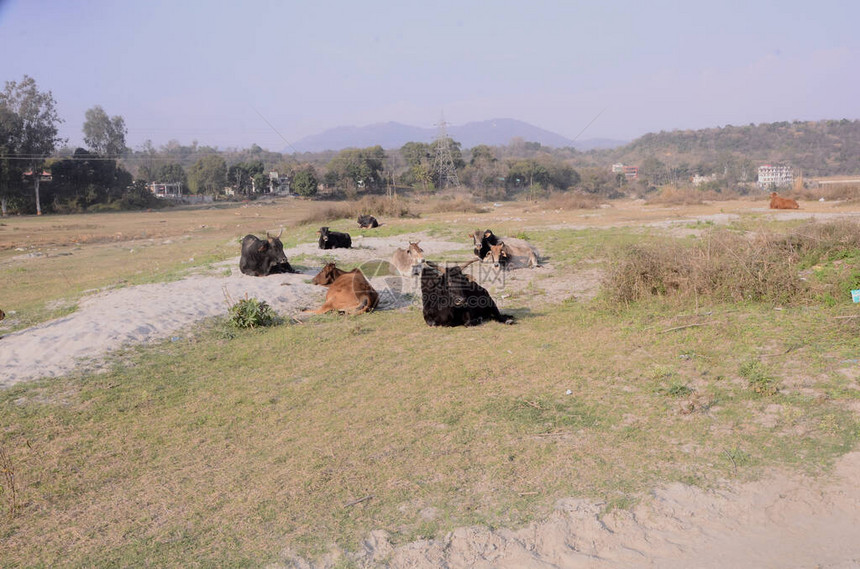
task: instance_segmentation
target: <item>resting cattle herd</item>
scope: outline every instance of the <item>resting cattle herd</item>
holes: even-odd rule
[[[266,276],[273,274],[291,273],[295,272],[289,263],[283,249],[283,245],[279,238],[283,232],[283,228],[280,233],[274,237],[270,236],[267,231],[266,240],[260,239],[253,235],[246,235],[242,241],[241,255],[239,264],[240,270],[243,274],[253,276]]]
[[[360,228],[375,228],[379,226],[379,224],[375,217],[368,215],[359,215],[357,222]]]
[[[349,234],[335,231],[330,231],[328,227],[321,227],[318,232],[319,236],[319,248],[322,249],[347,248],[351,248],[351,238]]]
[[[771,193],[770,209],[800,209],[798,204],[794,199],[780,197],[775,191]]]
[[[423,315],[426,323],[430,326],[469,326],[481,324],[486,320],[493,320],[507,324],[512,324],[514,320],[513,316],[501,314],[488,292],[462,272],[464,267],[456,266],[444,268],[430,262],[425,262],[421,277],[421,284]]]
[[[318,309],[305,311],[310,313],[321,314],[334,310],[355,314],[371,311],[378,305],[379,295],[367,280],[361,270],[356,268],[351,271],[344,271],[336,267],[334,263],[328,263],[312,280],[313,284],[328,286],[325,303]]]

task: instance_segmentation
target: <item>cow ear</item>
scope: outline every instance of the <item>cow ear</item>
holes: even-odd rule
[[[258,252],[262,253],[266,251],[268,249],[269,245],[268,241],[263,241],[260,245],[258,249]]]

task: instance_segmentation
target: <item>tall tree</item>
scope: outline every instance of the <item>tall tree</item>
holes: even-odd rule
[[[22,174],[20,161],[11,159],[21,125],[18,115],[0,104],[0,211],[4,217],[7,213],[8,201],[20,191]]]
[[[210,154],[199,159],[188,171],[188,181],[191,192],[213,195],[221,194],[226,183],[227,168],[225,160],[221,156],[214,154]]]
[[[180,183],[184,189],[187,189],[188,185],[187,175],[183,167],[178,163],[168,163],[160,165],[156,170],[156,178],[158,182],[165,183]]]
[[[124,120],[121,116],[109,117],[101,106],[97,105],[85,112],[85,121],[83,127],[84,141],[90,150],[104,156],[114,158],[121,156],[127,151],[125,140],[127,132]]]
[[[42,167],[46,159],[63,140],[58,135],[58,125],[63,122],[57,114],[54,99],[51,92],[40,92],[34,79],[25,75],[21,82],[7,81],[4,90],[0,95],[0,108],[5,107],[6,111],[17,114],[20,128],[15,137],[13,153],[26,158],[33,178],[36,209],[38,215],[42,214],[39,193],[40,180]]]
[[[291,190],[298,195],[306,197],[311,197],[317,193],[318,182],[312,165],[295,172],[291,185]]]
[[[360,149],[353,148],[342,150],[328,163],[327,182],[337,181],[352,189],[365,188],[372,190],[380,188],[385,184],[383,174],[385,153],[382,147],[378,145]]]
[[[400,152],[403,158],[408,166],[408,170],[401,175],[401,182],[411,186],[415,186],[420,183],[425,191],[428,189],[428,185],[432,182],[433,156],[431,152],[431,147],[428,143],[414,142],[408,142],[401,147]]]

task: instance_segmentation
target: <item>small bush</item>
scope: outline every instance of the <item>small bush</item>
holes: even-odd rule
[[[229,323],[236,328],[243,329],[270,326],[277,324],[280,320],[272,308],[264,301],[257,300],[256,298],[246,298],[234,303],[229,309]]]

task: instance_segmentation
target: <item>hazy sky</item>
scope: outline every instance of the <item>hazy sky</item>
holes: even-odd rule
[[[357,1],[248,1],[0,0],[0,82],[32,76],[42,90],[51,90],[65,122],[60,132],[74,145],[81,144],[84,112],[96,104],[126,120],[129,145],[136,148],[148,139],[158,146],[170,140],[243,148],[254,142],[273,151],[328,128],[391,121],[432,128],[442,114],[451,125],[493,118],[516,118],[572,138],[597,117],[579,138],[632,139],[647,132],[778,121],[860,118],[860,2],[852,0],[709,1],[620,0],[582,1]]]

